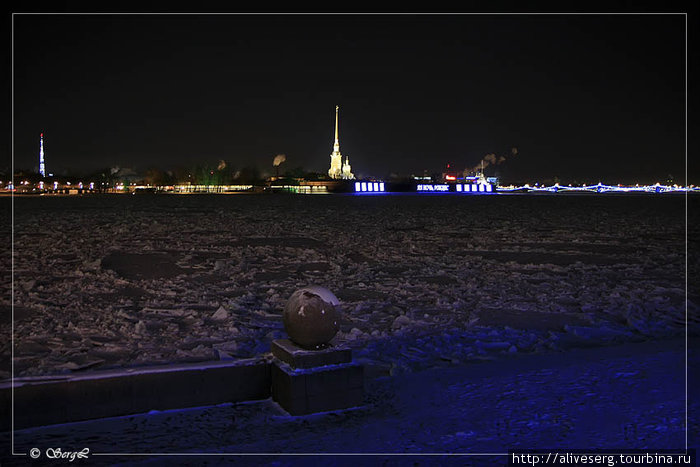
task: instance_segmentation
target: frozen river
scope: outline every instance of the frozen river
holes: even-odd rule
[[[551,352],[577,347],[684,335],[687,266],[690,277],[697,277],[698,201],[692,194],[688,200],[688,237],[692,242],[686,246],[686,198],[681,195],[566,195],[426,196],[405,194],[376,196],[200,195],[14,197],[14,332],[16,377],[167,363],[243,358],[268,353],[271,340],[284,336],[280,310],[294,290],[313,283],[327,287],[340,298],[343,321],[336,341],[350,344],[371,375],[396,374],[519,353]],[[4,335],[10,335],[10,241],[2,257],[3,275],[0,311]],[[10,340],[2,340],[0,378],[10,377]],[[698,295],[689,294],[688,311],[691,332],[698,332]],[[0,198],[5,218],[10,218],[11,199]]]

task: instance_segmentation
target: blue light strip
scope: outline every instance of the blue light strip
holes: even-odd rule
[[[385,192],[385,182],[355,182],[355,192]]]
[[[564,186],[556,184],[552,186],[537,185],[533,186],[528,185],[507,187],[497,187],[491,184],[475,183],[467,183],[463,184],[455,184],[453,191],[450,184],[417,184],[416,192],[431,193],[446,193],[450,192],[487,194],[488,193],[535,192],[547,192],[552,193],[563,192],[616,193],[645,193],[700,192],[700,187],[690,186],[692,187],[670,186],[658,184],[641,186],[623,186],[605,185],[601,183],[587,186]],[[370,193],[385,192],[385,182],[358,182],[353,186],[356,193]]]

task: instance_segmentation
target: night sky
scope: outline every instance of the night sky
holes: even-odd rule
[[[48,172],[83,172],[115,166],[144,169],[151,165],[166,169],[225,161],[230,168],[254,165],[271,174],[274,155],[286,154],[284,167],[326,172],[332,147],[334,107],[340,105],[340,152],[349,156],[356,176],[440,172],[448,163],[460,169],[474,166],[490,152],[507,159],[496,168],[504,181],[539,181],[627,183],[665,181],[671,174],[678,183],[685,182],[685,16],[677,15],[156,15],[14,15],[14,169],[38,170],[39,133],[44,132]]]

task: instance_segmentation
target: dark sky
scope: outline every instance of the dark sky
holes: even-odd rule
[[[39,133],[44,132],[48,172],[87,171],[109,166],[144,168],[152,164],[164,168],[216,163],[223,158],[231,168],[254,164],[270,172],[275,154],[287,154],[287,167],[302,166],[309,170],[327,171],[332,147],[334,106],[341,106],[340,143],[356,174],[382,176],[390,172],[411,173],[438,172],[448,163],[460,168],[476,165],[489,152],[508,159],[498,167],[504,180],[535,181],[558,177],[562,181],[647,182],[664,181],[671,173],[679,182],[685,178],[685,16],[679,15],[79,15],[14,15],[14,168],[38,169]]]

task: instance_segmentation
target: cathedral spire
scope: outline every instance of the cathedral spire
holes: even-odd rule
[[[328,173],[329,176],[334,179],[354,179],[348,157],[345,157],[345,162],[343,162],[343,157],[340,152],[339,139],[339,106],[336,104],[335,121],[335,136],[333,146],[333,151],[330,156],[331,161]]]
[[[339,127],[338,123],[339,113],[339,107],[340,106],[336,105],[335,120],[335,129],[334,148],[334,152],[338,152],[339,154]]]

